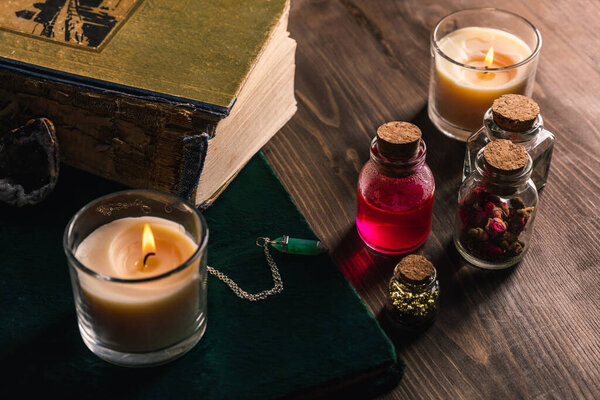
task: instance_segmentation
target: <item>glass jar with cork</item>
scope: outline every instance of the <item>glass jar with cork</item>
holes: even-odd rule
[[[533,164],[531,177],[537,189],[541,189],[546,185],[555,139],[554,135],[543,127],[543,122],[538,104],[533,100],[525,96],[514,94],[507,94],[496,99],[491,108],[484,114],[483,127],[471,135],[467,140],[465,157],[463,169],[463,180],[476,169],[475,163],[478,152],[489,142],[499,139],[507,139],[516,144],[523,145],[531,157]]]
[[[537,210],[538,194],[531,177],[533,163],[524,146],[517,145],[506,139],[499,139],[491,142],[478,152],[475,162],[475,169],[460,186],[458,197],[458,209],[454,239],[455,244],[460,254],[470,263],[483,269],[500,269],[507,268],[519,262],[528,250],[532,235],[534,218]]]
[[[417,332],[424,329],[432,323],[437,313],[439,294],[439,283],[436,270],[432,263],[423,256],[419,255],[408,255],[399,262],[394,269],[393,276],[388,285],[389,296],[386,305],[387,314],[397,328],[409,332]]]
[[[389,122],[379,127],[376,135],[371,144],[370,159],[364,166],[359,176],[356,224],[359,235],[368,246],[377,251],[389,254],[399,254],[411,252],[422,245],[430,234],[431,229],[433,202],[435,187],[433,174],[425,162],[426,146],[421,137],[421,132],[418,127],[407,122]]]

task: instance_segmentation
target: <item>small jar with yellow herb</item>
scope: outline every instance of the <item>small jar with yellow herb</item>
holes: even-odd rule
[[[439,294],[439,283],[436,270],[432,263],[423,256],[419,255],[410,255],[403,258],[395,267],[393,276],[389,283],[389,298],[386,306],[390,319],[401,329],[409,331],[419,331],[431,324],[436,316]]]

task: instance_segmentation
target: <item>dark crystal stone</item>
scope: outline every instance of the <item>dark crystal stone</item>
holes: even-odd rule
[[[14,205],[21,206],[28,204],[35,204],[43,200],[53,189],[58,178],[59,167],[58,144],[53,124],[50,120],[43,118],[28,121],[24,126],[0,135],[0,200]]]

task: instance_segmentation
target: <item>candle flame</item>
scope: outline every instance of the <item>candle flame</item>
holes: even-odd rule
[[[493,46],[491,46],[488,51],[486,55],[484,60],[484,64],[486,68],[490,68],[493,64],[494,58],[494,53]]]
[[[143,230],[142,243],[142,249],[144,254],[156,251],[156,247],[154,237],[151,229],[148,223],[147,225],[147,222],[144,226]]]

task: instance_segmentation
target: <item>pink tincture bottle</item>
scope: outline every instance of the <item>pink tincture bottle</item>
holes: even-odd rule
[[[379,127],[377,135],[372,141],[369,160],[360,173],[358,185],[358,198],[356,224],[359,235],[368,246],[379,252],[390,254],[399,254],[411,252],[421,246],[429,235],[431,229],[433,202],[435,187],[433,174],[425,162],[426,147],[421,138],[421,131],[415,125],[405,122],[390,122]]]

